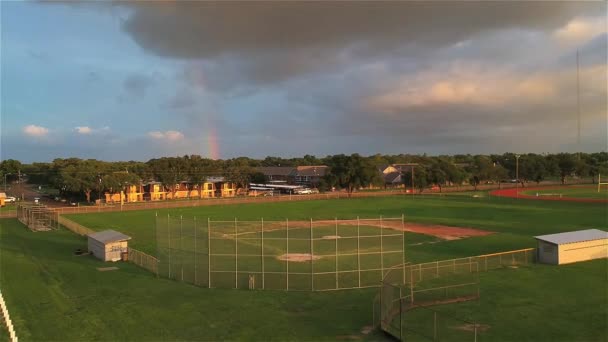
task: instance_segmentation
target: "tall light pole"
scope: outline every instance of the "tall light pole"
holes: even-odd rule
[[[518,162],[520,157],[521,156],[517,154],[515,155],[516,161],[516,198],[518,198],[518,188],[519,180],[518,171],[519,171]]]
[[[4,190],[6,194],[7,191],[7,176],[10,175],[11,175],[11,173],[7,173],[5,174],[4,175]]]
[[[415,167],[413,165],[411,168],[411,175],[412,191],[412,198],[414,198],[415,191],[414,178],[414,171]]]

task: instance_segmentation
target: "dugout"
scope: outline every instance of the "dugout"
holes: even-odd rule
[[[596,229],[585,230],[538,236],[535,237],[538,244],[538,261],[541,263],[558,265],[577,262],[603,258],[608,258],[608,232]]]
[[[113,230],[107,230],[105,231],[99,232],[88,235],[88,250],[96,257],[104,261],[116,261],[121,260],[122,253],[128,253],[128,241],[131,237]]]

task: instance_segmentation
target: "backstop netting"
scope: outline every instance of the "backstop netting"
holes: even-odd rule
[[[159,267],[159,275],[205,287],[222,288],[290,290],[316,291],[376,287],[391,268],[404,263],[404,242],[403,217],[370,219],[306,221],[289,220],[281,221],[241,221],[237,220],[221,221],[188,219],[167,216],[157,218],[156,226]]]
[[[58,229],[59,225],[58,221],[59,217],[58,213],[49,208],[44,205],[38,204],[19,204],[17,207],[17,217],[19,221],[28,227],[31,231],[47,231],[55,229]]]

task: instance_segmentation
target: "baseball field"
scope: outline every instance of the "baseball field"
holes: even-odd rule
[[[15,219],[0,220],[2,289],[20,340],[380,340],[389,338],[377,330],[372,330],[372,302],[377,293],[376,288],[325,292],[213,289],[207,289],[172,280],[160,278],[129,263],[106,264],[87,256],[74,256],[75,249],[86,248],[86,240],[66,230],[31,233]],[[295,221],[390,217],[405,216],[405,260],[412,263],[440,260],[534,247],[533,236],[587,228],[607,229],[606,204],[500,198],[481,195],[409,198],[394,196],[390,197],[252,204],[92,214],[70,215],[70,219],[95,230],[114,229],[132,236],[131,246],[156,256],[157,248],[155,217],[167,214],[205,220],[291,220]],[[515,340],[602,341],[608,328],[606,280],[608,275],[606,259],[563,266],[535,265],[491,271],[480,274],[481,297],[478,301],[442,306],[442,311],[484,324],[478,340],[496,341]],[[437,225],[486,232],[483,234],[450,238],[438,233]],[[117,270],[99,271],[107,266],[117,266]],[[449,326],[444,329],[466,329],[466,327]]]

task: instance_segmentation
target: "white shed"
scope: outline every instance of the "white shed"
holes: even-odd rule
[[[585,230],[538,236],[535,237],[538,243],[538,259],[540,263],[553,264],[564,264],[603,258],[608,258],[608,232],[596,229]]]
[[[105,231],[99,232],[88,235],[88,250],[96,257],[104,261],[116,261],[121,260],[121,253],[128,252],[128,246],[127,241],[132,238],[114,230],[107,230]]]

